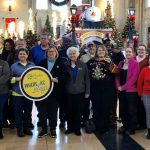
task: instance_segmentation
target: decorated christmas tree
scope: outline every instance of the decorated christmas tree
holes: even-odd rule
[[[112,18],[111,5],[109,1],[107,1],[107,5],[105,11],[106,16],[104,18],[104,27],[107,28],[112,28],[112,37],[114,41],[118,46],[122,47],[123,45],[123,40],[120,33],[117,29],[116,27],[116,23],[114,18]]]
[[[39,40],[39,36],[35,31],[34,35],[31,30],[28,30],[28,31],[24,33],[24,39],[26,40],[27,46],[28,51],[29,50],[36,44],[37,44],[37,43]]]
[[[115,21],[113,17],[112,19],[111,5],[109,1],[107,1],[107,5],[105,11],[104,23],[104,27],[107,28],[113,28],[111,29],[116,28]]]
[[[53,36],[53,29],[50,22],[49,16],[47,14],[47,18],[45,24],[45,29],[44,27],[45,32],[48,32],[52,38]]]
[[[133,35],[134,34],[136,33],[135,28],[135,16],[127,16],[127,18],[125,26],[122,33],[122,37],[125,38],[129,37],[129,30],[131,30],[130,33],[131,31]]]

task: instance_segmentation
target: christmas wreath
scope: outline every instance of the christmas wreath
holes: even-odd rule
[[[64,0],[60,2],[59,2],[56,0],[50,0],[51,3],[57,6],[61,6],[65,5],[70,1],[68,0]]]

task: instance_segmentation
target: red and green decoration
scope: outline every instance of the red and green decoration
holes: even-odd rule
[[[135,34],[136,33],[135,26],[135,16],[127,16],[127,18],[125,26],[122,33],[122,37],[124,38],[128,38],[129,36],[129,30],[133,30],[132,31],[132,33]],[[129,28],[130,28],[131,29],[129,29]]]
[[[61,2],[57,0],[49,0],[51,4],[52,2],[53,5],[60,6],[67,5],[69,1],[70,0],[62,0]]]
[[[116,25],[115,19],[113,18],[112,17],[111,5],[109,1],[107,1],[107,5],[105,11],[106,16],[104,18],[104,28],[112,28],[112,38],[116,44],[120,47],[124,46],[123,45],[123,40],[121,36],[121,33],[117,30]]]
[[[104,18],[104,27],[107,28],[113,28],[111,29],[115,28],[116,24],[115,26],[115,21],[113,17],[112,19],[111,5],[109,1],[107,1],[107,5],[105,10],[105,14],[106,16]]]
[[[34,46],[37,44],[40,39],[40,37],[35,31],[34,35],[31,30],[27,30],[27,32],[24,32],[24,38],[27,44],[27,49],[29,50]]]

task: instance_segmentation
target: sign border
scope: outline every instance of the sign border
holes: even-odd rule
[[[23,89],[22,87],[23,87],[22,79],[19,83],[19,86],[22,93],[27,99],[34,101],[39,101],[43,100],[48,97],[51,93],[53,89],[54,85],[54,82],[52,80],[52,76],[48,70],[43,67],[39,66],[34,66],[32,67],[31,67],[27,69],[22,73],[21,78],[21,79],[31,70],[37,70],[35,69],[40,70],[44,71],[47,75],[48,75],[51,82],[50,90],[48,90],[48,91],[44,96],[37,98],[32,97],[27,94]]]

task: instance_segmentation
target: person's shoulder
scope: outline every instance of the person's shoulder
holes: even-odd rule
[[[41,46],[38,44],[37,44],[31,48],[31,51],[33,51],[37,49],[41,49]]]
[[[29,64],[33,66],[35,66],[35,65],[32,61],[28,61],[28,65]]]
[[[18,66],[19,65],[19,61],[16,62],[11,65],[11,68],[14,68]]]
[[[0,60],[0,64],[4,65],[4,66],[8,65],[9,66],[8,62],[1,59]]]

